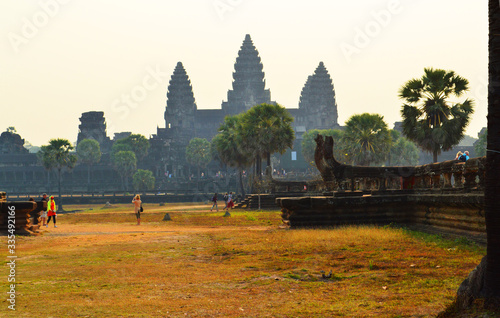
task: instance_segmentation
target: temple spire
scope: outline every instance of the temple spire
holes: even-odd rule
[[[195,125],[194,124],[194,118],[197,108],[190,80],[181,62],[178,62],[176,66],[173,74],[169,83],[167,95],[167,104],[164,117],[165,117],[166,128],[185,132],[189,132],[188,134],[194,134]],[[186,135],[186,139],[191,137]]]
[[[265,76],[263,70],[263,65],[257,49],[255,47],[249,34],[247,34],[239,51],[234,68],[233,77],[232,90],[229,90],[227,96],[227,102],[223,102],[222,107],[226,113],[235,114],[245,111],[255,105],[263,103],[270,103],[270,93],[269,89],[265,89]]]
[[[317,129],[329,129],[338,127],[338,119],[337,106],[335,96],[335,92],[332,80],[323,62],[320,62],[313,75],[309,76],[302,90],[299,104],[299,108],[301,111],[301,116],[300,121],[305,124],[306,127],[314,127]]]

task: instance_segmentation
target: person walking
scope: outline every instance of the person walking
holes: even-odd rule
[[[215,206],[217,213],[218,211],[217,198],[217,194],[216,192],[212,198],[213,205],[211,209],[209,210],[212,211]]]
[[[53,219],[54,227],[57,228],[56,221],[56,213],[57,207],[54,198],[54,196],[50,196],[50,198],[47,203],[47,211],[48,219],[46,225],[47,228],[49,224],[51,219],[52,217]]]
[[[226,206],[226,210],[230,210],[229,209],[234,207],[234,203],[232,197],[232,192],[229,192],[229,193]]]
[[[42,194],[42,198],[40,201],[44,204],[45,201],[45,205],[46,204],[44,208],[43,205],[40,213],[40,218],[42,219],[43,225],[44,226],[45,226],[48,224],[46,223],[47,219],[47,210],[48,206],[47,201],[48,203],[47,194],[45,193]]]
[[[140,215],[142,208],[142,202],[140,198],[140,195],[136,195],[132,201],[132,202],[134,205],[134,210],[136,215],[137,221],[137,225],[140,225],[141,221]]]

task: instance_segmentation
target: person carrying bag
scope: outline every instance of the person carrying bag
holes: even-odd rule
[[[132,202],[134,205],[134,210],[136,215],[137,221],[137,225],[140,225],[141,222],[140,213],[143,212],[142,202],[140,198],[140,195],[136,195],[132,201]]]

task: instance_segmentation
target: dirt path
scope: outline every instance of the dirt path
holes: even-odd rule
[[[160,226],[156,224],[142,224],[139,226],[131,224],[100,224],[96,225],[92,224],[63,224],[54,229],[52,226],[40,230],[42,236],[49,236],[94,235],[101,234],[105,235],[118,234],[143,233],[165,233],[200,232],[229,231],[239,231],[244,230],[263,231],[275,228],[274,226],[250,226],[246,227],[236,226],[175,226],[177,227]]]

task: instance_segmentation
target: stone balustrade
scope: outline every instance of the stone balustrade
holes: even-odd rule
[[[315,162],[329,191],[359,190],[364,191],[406,190],[410,189],[427,190],[440,190],[449,192],[463,191],[461,192],[484,191],[486,157],[471,158],[466,163],[453,160],[416,166],[398,166],[376,167],[344,165],[336,161],[333,155],[333,138],[320,136],[316,139],[317,145],[315,155]]]

